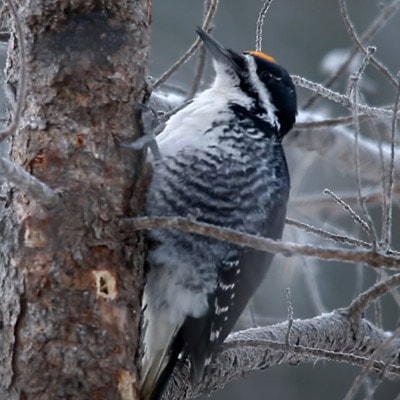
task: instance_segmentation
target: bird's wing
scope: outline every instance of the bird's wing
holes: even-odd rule
[[[218,267],[218,279],[216,291],[209,295],[209,303],[210,311],[204,316],[200,318],[187,317],[180,331],[180,339],[183,343],[183,350],[186,357],[190,359],[192,381],[195,385],[202,380],[205,370],[210,363],[214,352],[232,330],[236,322],[242,313],[250,298],[261,284],[270,265],[274,255],[249,248],[243,248],[232,245],[229,255],[221,261]],[[264,236],[276,239],[280,238],[282,234],[286,212],[287,194],[285,191],[281,196],[277,196],[276,200],[269,213],[270,217],[266,222]]]
[[[191,378],[194,385],[198,384],[202,380],[205,370],[210,363],[214,352],[231,331],[234,325],[246,306],[250,297],[262,281],[273,256],[270,254],[249,249],[242,249],[241,254],[237,252],[228,259],[223,260],[219,266],[218,283],[216,291],[209,296],[209,303],[210,311],[204,316],[200,318],[187,317],[180,331],[182,338],[184,355],[191,361]]]

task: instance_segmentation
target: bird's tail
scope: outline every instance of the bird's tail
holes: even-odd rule
[[[156,319],[151,317],[151,310],[147,309],[144,312],[144,334],[142,342],[144,347],[141,372],[141,400],[160,400],[164,390],[175,366],[182,348],[182,344],[178,332],[179,327],[164,320]]]

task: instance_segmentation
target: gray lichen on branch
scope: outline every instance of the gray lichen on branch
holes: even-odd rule
[[[373,370],[379,371],[400,380],[400,366],[398,356],[400,345],[400,338],[395,338],[388,342],[391,335],[376,327],[365,319],[360,319],[355,322],[344,312],[339,310],[309,319],[299,320],[294,320],[291,330],[291,341],[289,346],[285,341],[288,326],[288,322],[260,328],[253,328],[231,334],[222,347],[211,367],[212,372],[206,378],[203,384],[196,388],[190,387],[188,369],[175,370],[175,376],[168,388],[166,398],[175,398],[183,400],[220,389],[231,381],[241,378],[251,372],[282,364],[295,365],[301,362],[328,360],[363,366],[369,365],[371,353],[384,346],[380,356],[372,361],[371,366]]]

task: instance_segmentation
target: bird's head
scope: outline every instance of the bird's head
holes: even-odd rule
[[[274,58],[260,51],[248,51],[240,54],[224,47],[202,29],[198,28],[197,32],[213,60],[217,76],[216,80],[217,84],[222,85],[229,100],[229,90],[237,92],[238,88],[248,100],[246,107],[249,111],[275,125],[281,136],[285,135],[294,125],[297,112],[297,100],[295,87],[287,70],[278,64]]]

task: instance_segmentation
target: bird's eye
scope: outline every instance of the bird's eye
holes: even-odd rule
[[[268,82],[272,80],[273,78],[272,74],[271,74],[267,72],[263,72],[261,75],[261,79],[265,82]]]

